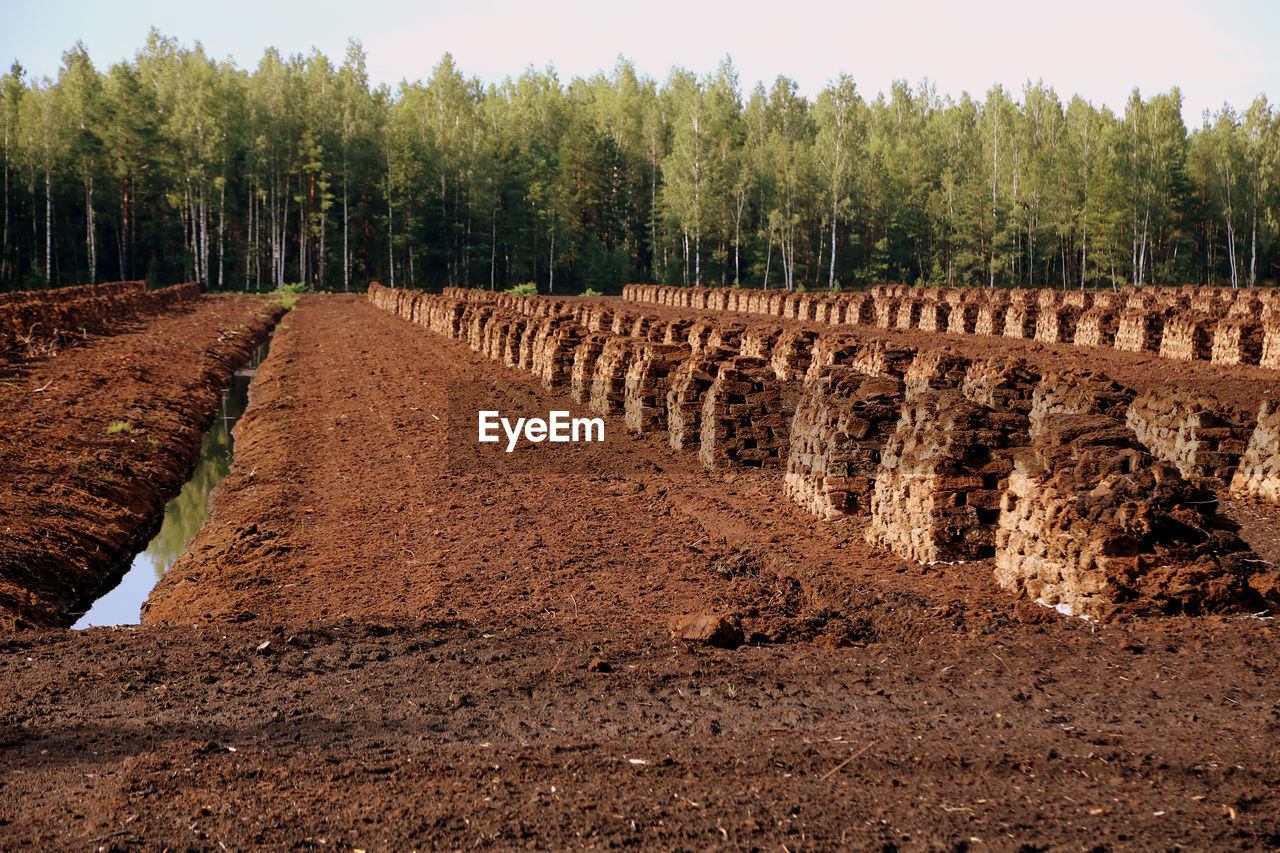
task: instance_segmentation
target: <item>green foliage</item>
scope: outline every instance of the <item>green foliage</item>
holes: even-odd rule
[[[133,425],[127,420],[113,421],[106,429],[106,435],[114,435],[122,433],[132,433],[134,429]]]
[[[730,59],[705,76],[677,67],[662,83],[638,74],[629,60],[589,77],[563,81],[549,67],[486,86],[444,55],[426,80],[372,88],[363,47],[352,41],[338,64],[322,54],[284,56],[271,49],[248,71],[152,31],[135,57],[98,70],[80,43],[66,52],[55,80],[30,78],[17,62],[0,79],[3,206],[11,223],[0,247],[0,289],[113,279],[198,280],[211,289],[295,293],[362,288],[371,280],[407,287],[478,286],[499,290],[534,281],[544,294],[614,286],[630,281],[820,289],[919,280],[948,285],[1108,287],[1113,283],[1264,282],[1280,275],[1280,125],[1265,96],[1242,109],[1225,106],[1194,130],[1184,126],[1180,91],[1131,96],[1119,114],[1035,81],[1012,93],[996,85],[981,98],[952,97],[898,80],[884,93],[860,92],[852,78],[840,74],[811,100],[785,75],[745,91]]]
[[[587,297],[599,297],[605,294],[590,287],[587,287],[582,293],[581,295]]]
[[[522,296],[537,295],[537,285],[533,282],[525,282],[512,286],[503,292],[515,295]]]
[[[269,304],[281,305],[287,311],[293,311],[296,307],[300,295],[286,292],[278,292],[265,298],[265,301]]]

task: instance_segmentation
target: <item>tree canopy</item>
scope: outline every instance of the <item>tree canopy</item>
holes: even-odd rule
[[[134,58],[98,71],[81,43],[66,51],[57,79],[31,79],[17,61],[0,80],[3,201],[0,288],[36,287],[114,279],[197,280],[211,289],[269,289],[297,281],[319,289],[349,289],[373,280],[418,287],[457,285],[502,288],[533,280],[543,292],[648,280],[666,283],[851,289],[881,282],[1089,288],[1125,284],[1223,283],[1253,287],[1280,274],[1280,124],[1264,95],[1242,110],[1226,105],[1188,131],[1178,89],[1146,96],[1134,89],[1121,115],[1033,81],[1014,94],[996,85],[981,98],[940,96],[928,80],[871,96],[842,74],[809,101],[785,75],[745,92],[730,58],[706,76],[678,67],[660,84],[620,57],[613,70],[564,82],[549,68],[488,84],[464,74],[447,53],[424,79],[391,88],[370,85],[363,48],[353,40],[339,66],[319,52],[285,57],[269,49],[251,72],[154,32]]]

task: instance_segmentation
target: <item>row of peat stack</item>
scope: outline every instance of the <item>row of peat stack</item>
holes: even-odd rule
[[[619,414],[634,433],[665,433],[673,449],[695,453],[706,468],[749,467],[781,469],[781,489],[802,508],[825,519],[863,518],[867,542],[923,564],[991,559],[997,583],[1067,613],[1097,618],[1132,612],[1186,612],[1277,604],[1277,575],[1256,559],[1217,510],[1214,490],[1248,480],[1256,497],[1275,493],[1280,471],[1280,419],[1265,408],[1252,435],[1209,397],[1186,402],[1173,395],[1139,395],[1098,374],[1066,372],[1044,376],[1020,358],[973,360],[951,350],[916,351],[885,341],[860,342],[837,331],[822,335],[714,322],[661,321],[599,306],[519,299],[505,309],[492,300],[401,293],[371,286],[370,301],[449,336],[466,340],[491,358],[532,372],[549,388],[567,387],[575,400],[599,414]]]
[[[675,307],[757,314],[834,325],[857,325],[988,336],[1153,353],[1172,360],[1205,360],[1228,365],[1254,365],[1280,370],[1280,290],[1235,290],[1205,287],[1158,287],[1126,288],[1115,292],[880,286],[858,293],[795,293],[727,288],[694,288],[628,284],[623,291],[624,300]]]

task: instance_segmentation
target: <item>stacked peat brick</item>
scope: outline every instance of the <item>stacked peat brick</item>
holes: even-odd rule
[[[871,496],[880,466],[882,448],[898,422],[902,400],[902,383],[895,379],[870,377],[846,367],[825,368],[820,376],[806,386],[791,424],[791,439],[783,487],[784,493],[811,513],[830,521],[848,515],[867,516],[871,510]]]
[[[1137,396],[1128,409],[1126,423],[1140,444],[1154,456],[1173,465],[1184,478],[1221,490],[1230,483],[1252,432],[1210,395],[1186,393],[1174,388],[1162,388],[1149,391]]]
[[[1134,391],[1119,384],[1104,375],[1089,372],[1063,371],[1044,375],[1032,391],[1029,415],[1030,429],[1033,437],[1042,431],[1049,417],[1062,415],[1103,415],[1116,422],[1123,422],[1136,395]]]
[[[691,351],[688,346],[648,343],[641,346],[636,357],[627,368],[625,379],[624,421],[629,429],[639,434],[658,432],[667,429],[667,396],[671,389],[672,377],[682,363],[690,357]]]
[[[1070,614],[1098,618],[1126,609],[1192,613],[1257,599],[1257,592],[1250,589],[1249,552],[1227,523],[1215,513],[1212,495],[1189,484],[1171,466],[1142,451],[1127,428],[1104,415],[1049,415],[1028,449],[1018,454],[1001,503],[995,547],[995,577],[1002,586]]]
[[[1230,491],[1234,496],[1263,500],[1275,504],[1280,504],[1280,407],[1274,400],[1262,404],[1257,424],[1230,484]]]
[[[1258,318],[1249,316],[1228,316],[1217,323],[1214,332],[1210,359],[1215,364],[1234,365],[1255,365],[1260,363],[1263,349],[1264,325]]]
[[[714,380],[706,392],[701,417],[701,438],[698,456],[706,467],[712,469],[734,466],[757,467],[780,467],[788,456],[790,424],[798,402],[798,391],[795,385],[778,380],[770,362],[760,358],[737,356],[720,363]]]
[[[1212,354],[1213,344],[1213,331],[1217,322],[1216,318],[1206,313],[1195,311],[1182,311],[1171,316],[1166,323],[1158,350],[1162,358],[1181,361],[1209,360]]]
[[[560,320],[552,319],[544,326],[540,327],[533,342],[531,370],[548,390],[565,385],[571,380],[574,353],[581,341],[587,334],[581,326],[567,319]]]
[[[609,336],[600,351],[593,375],[589,402],[591,411],[598,414],[609,414],[623,411],[626,399],[626,378],[627,370],[642,344],[629,337]]]
[[[786,381],[803,379],[810,366],[812,353],[817,336],[813,331],[792,329],[783,332],[779,335],[773,345],[770,357],[771,364],[778,379]]]
[[[570,395],[576,403],[584,405],[589,403],[598,360],[607,340],[613,336],[603,333],[594,333],[584,336],[574,351],[570,385]]]
[[[704,347],[699,353],[684,360],[670,376],[670,387],[667,397],[668,442],[672,448],[678,450],[697,449],[701,441],[701,417],[707,394],[716,377],[719,362],[732,354],[727,351],[712,347]]]
[[[1108,305],[1100,304],[1095,297],[1094,304],[1081,315],[1077,322],[1073,342],[1077,346],[1085,346],[1099,348],[1106,348],[1114,346],[1119,323],[1115,310]]]
[[[959,388],[963,383],[971,364],[970,359],[949,349],[924,351],[918,354],[903,375],[904,389],[905,396],[909,399],[919,396],[927,392]]]
[[[983,406],[995,409],[1005,409],[1029,413],[1035,391],[1041,380],[1041,374],[1023,359],[1015,357],[997,357],[970,363],[960,386],[961,393],[970,400]]]
[[[885,443],[871,502],[871,522],[866,534],[867,542],[921,563],[980,559],[993,556],[999,501],[1013,466],[1013,449],[1027,442],[1027,420],[1021,413],[1001,412],[973,403],[955,391],[928,392],[905,402],[893,433]]]

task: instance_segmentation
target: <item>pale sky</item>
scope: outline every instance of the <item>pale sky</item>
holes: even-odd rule
[[[489,83],[520,74],[526,67],[554,65],[562,81],[613,68],[619,53],[634,61],[639,71],[661,81],[676,64],[701,74],[713,72],[726,53],[733,58],[746,92],[759,79],[768,85],[781,72],[793,78],[810,98],[841,71],[851,74],[869,99],[900,77],[914,84],[928,76],[941,94],[982,96],[997,81],[1017,94],[1028,79],[1043,78],[1066,102],[1073,93],[1120,111],[1134,85],[1147,95],[1181,86],[1188,127],[1198,126],[1203,109],[1218,109],[1224,101],[1244,109],[1259,92],[1280,98],[1280,3],[1275,0],[1138,0],[1083,0],[1049,3],[1026,0],[922,0],[912,3],[874,2],[641,0],[624,4],[602,0],[462,0],[302,2],[228,0],[194,3],[153,0],[4,0],[0,18],[0,63],[19,59],[31,74],[56,76],[62,52],[82,39],[100,70],[137,52],[151,26],[189,46],[199,40],[210,54],[252,69],[268,45],[290,55],[318,49],[340,63],[349,36],[363,41],[375,84],[426,78],[444,52],[451,51],[463,73]]]

